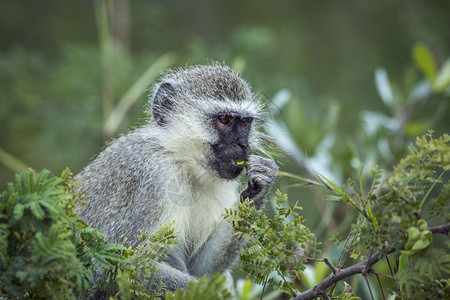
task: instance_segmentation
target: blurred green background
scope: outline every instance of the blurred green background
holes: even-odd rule
[[[360,171],[367,177],[375,164],[388,171],[408,151],[407,146],[428,129],[433,129],[436,136],[449,131],[450,121],[449,103],[450,93],[450,0],[312,1],[287,0],[278,2],[265,0],[191,1],[174,0],[158,1],[131,0],[88,1],[48,0],[44,1],[0,0],[0,186],[4,187],[14,174],[28,166],[38,170],[46,168],[58,174],[68,165],[76,174],[98,153],[105,143],[145,121],[144,107],[151,84],[165,68],[218,61],[233,65],[251,83],[260,100],[266,102],[271,119],[266,128],[280,148],[279,160],[282,170],[310,178],[317,171],[340,185],[349,177],[358,178]],[[293,186],[294,182],[281,177],[278,187],[305,208],[306,222],[324,242],[324,250],[328,248],[328,236],[338,231],[345,232],[354,219],[348,208],[328,201],[321,191]]]

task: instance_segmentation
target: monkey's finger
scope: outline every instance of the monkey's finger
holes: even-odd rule
[[[254,155],[250,155],[249,158],[248,162],[249,168],[262,167],[264,166],[265,167],[272,170],[277,171],[280,169],[273,159],[261,157],[261,156]]]

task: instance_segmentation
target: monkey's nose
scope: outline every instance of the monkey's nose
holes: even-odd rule
[[[252,152],[250,147],[248,143],[248,142],[246,143],[238,143],[238,146],[243,150],[245,157],[248,157]]]
[[[243,150],[247,150],[249,147],[249,143],[246,141],[238,141],[238,143],[237,143],[239,147],[241,147]]]

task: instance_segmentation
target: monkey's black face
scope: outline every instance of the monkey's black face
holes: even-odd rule
[[[251,126],[253,119],[248,117],[242,117],[234,113],[224,113],[211,117],[212,121],[219,134],[219,141],[211,146],[213,151],[209,165],[216,173],[220,178],[231,179],[235,178],[243,171],[243,166],[238,165],[234,162],[237,160],[247,160],[251,152],[248,140]]]

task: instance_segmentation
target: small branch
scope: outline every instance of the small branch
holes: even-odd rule
[[[450,230],[450,223],[446,224],[433,227],[429,227],[428,230],[433,233],[438,233],[446,235],[448,235]]]
[[[333,274],[337,274],[339,270],[326,258],[323,259],[323,260],[325,264],[327,264],[328,267],[332,270]]]
[[[284,281],[284,282],[288,282],[283,275],[279,269],[277,268],[276,270],[277,272]],[[293,293],[295,294],[295,290],[291,287],[292,286],[288,284],[288,286]]]
[[[374,300],[374,298],[371,286],[370,285],[369,281],[367,277],[367,274],[365,273],[364,272],[363,276],[367,285],[369,292],[370,292],[371,300]]]
[[[375,275],[377,279],[378,284],[382,293],[383,299],[383,300],[387,299],[385,297],[383,286],[382,284],[379,276],[378,273],[374,272]]]
[[[260,300],[262,300],[264,295],[265,288],[267,283],[267,276],[264,281],[264,284],[262,289],[261,294]]]
[[[336,283],[342,280],[347,277],[357,274],[364,274],[371,269],[369,268],[376,263],[388,254],[392,253],[397,249],[393,248],[390,248],[388,249],[380,250],[376,251],[368,258],[352,266],[342,269],[338,269],[331,264],[328,259],[324,258],[324,262],[332,269],[333,273],[328,276],[314,287],[303,292],[299,293],[295,296],[290,299],[295,300],[310,299],[321,296],[326,295],[326,289]],[[448,235],[450,230],[450,223],[446,224],[428,228],[429,232]]]
[[[394,280],[395,282],[395,280],[394,276],[393,276],[386,274],[381,273],[377,273],[371,270],[370,274],[376,274],[376,275],[385,277],[391,280]]]
[[[326,300],[330,300],[331,299],[329,295],[324,291],[322,291],[319,295],[321,298],[322,300],[322,298]]]
[[[359,273],[360,274],[365,271],[367,266],[371,266],[377,262],[382,258],[384,254],[380,251],[376,251],[371,257],[354,265],[338,271],[336,275],[335,274],[331,274],[313,288],[310,289],[304,292],[299,293],[294,297],[290,300],[295,300],[310,299],[318,296],[330,286],[339,281],[345,278]],[[393,249],[389,249],[388,252],[389,253],[395,250]]]
[[[392,277],[394,278],[394,273],[392,268],[388,257],[386,257],[386,259],[390,272]]]

